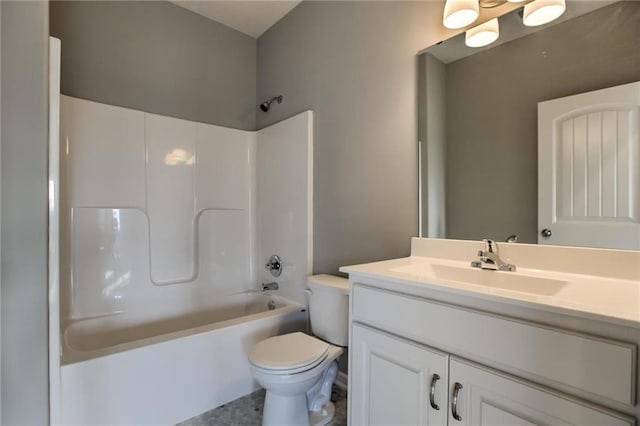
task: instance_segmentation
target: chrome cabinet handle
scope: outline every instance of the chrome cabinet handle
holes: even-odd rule
[[[430,398],[430,403],[431,407],[435,410],[440,410],[440,406],[435,403],[435,391],[436,383],[441,377],[437,374],[433,374],[431,383]]]
[[[546,228],[541,231],[541,236],[544,238],[550,238],[552,235],[552,231],[550,229]]]
[[[461,416],[458,414],[457,409],[458,400],[459,392],[463,387],[460,383],[456,382],[454,385],[454,389],[453,394],[451,409],[452,411],[452,415],[455,420],[460,421],[462,420]]]

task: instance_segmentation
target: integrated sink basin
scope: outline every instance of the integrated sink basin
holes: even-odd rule
[[[459,304],[466,305],[469,297],[548,311],[564,314],[580,318],[594,318],[617,324],[630,325],[636,329],[640,326],[640,251],[578,248],[558,246],[518,244],[500,244],[489,240],[481,242],[473,241],[414,238],[412,242],[411,255],[407,257],[339,268],[341,272],[349,273],[351,282],[361,282],[376,287],[378,280],[385,283],[384,288],[436,300],[454,298],[464,295]],[[511,264],[515,266],[515,271],[482,270],[471,266],[471,260],[487,267],[499,267]]]
[[[512,272],[485,270],[470,267],[462,267],[430,263],[417,263],[390,269],[391,271],[413,275],[425,280],[431,277],[436,279],[459,282],[467,284],[478,285],[539,295],[548,296],[557,294],[567,285],[566,281],[521,274],[517,272]]]

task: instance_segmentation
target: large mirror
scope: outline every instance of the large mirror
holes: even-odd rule
[[[473,239],[492,238],[500,242],[517,235],[517,242],[626,248],[637,249],[640,239],[640,161],[638,108],[617,103],[607,111],[590,112],[589,108],[573,107],[571,114],[559,113],[550,119],[550,135],[566,138],[549,142],[553,153],[539,155],[539,139],[546,130],[539,132],[539,103],[640,81],[640,1],[567,1],[566,13],[555,22],[539,27],[524,27],[520,8],[500,17],[500,39],[485,48],[465,47],[464,33],[425,49],[419,56],[420,221],[421,236],[442,238]],[[624,143],[609,139],[606,122],[620,134],[630,132]],[[640,89],[630,85],[625,87],[623,95],[634,92],[637,103]],[[539,190],[552,192],[549,203],[539,200]],[[592,234],[593,238],[565,239],[566,233],[583,236]],[[567,230],[559,226],[568,216],[574,221]],[[550,223],[543,222],[547,212],[539,209],[549,209]],[[584,127],[586,133],[581,143],[577,138]],[[598,172],[581,171],[595,166]],[[607,146],[613,146],[614,152],[607,154]],[[593,127],[597,118],[601,127]],[[574,140],[568,140],[569,129]],[[612,183],[617,189],[607,189]]]

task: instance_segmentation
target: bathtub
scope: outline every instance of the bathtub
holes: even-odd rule
[[[306,331],[307,325],[306,307],[276,296],[257,293],[243,293],[222,298],[210,309],[190,314],[144,322],[141,313],[134,316],[123,314],[68,323],[63,334],[61,381],[61,416],[63,424],[89,425],[94,424],[108,425],[123,424],[150,425],[175,424],[250,393],[259,388],[252,378],[247,357],[253,345],[264,338],[293,331]]]

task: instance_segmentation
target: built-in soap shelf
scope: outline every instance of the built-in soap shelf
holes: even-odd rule
[[[242,271],[226,271],[225,265],[232,265],[235,259],[242,257],[248,250],[241,231],[245,217],[245,211],[232,209],[205,209],[195,217],[193,275],[183,280],[166,283],[155,282],[151,274],[153,261],[150,256],[149,217],[143,210],[129,208],[73,208],[72,213],[72,257],[73,261],[72,282],[79,284],[72,286],[71,317],[75,319],[88,318],[126,312],[131,302],[137,302],[144,297],[144,289],[139,287],[178,284],[192,284],[211,285],[210,278],[233,274],[239,275]],[[233,282],[244,285],[243,276],[237,276]],[[238,232],[235,243],[229,243],[233,236],[227,234]],[[94,285],[82,285],[82,283],[94,283]]]

